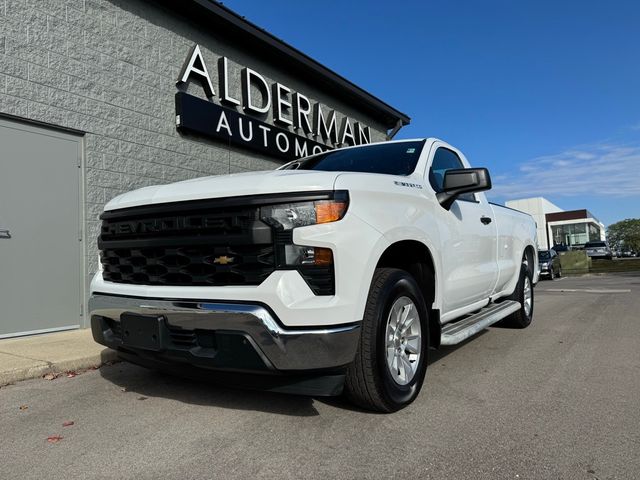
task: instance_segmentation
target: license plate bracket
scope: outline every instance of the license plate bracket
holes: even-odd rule
[[[160,351],[164,348],[163,333],[165,330],[165,317],[161,315],[151,315],[139,314],[131,312],[123,312],[120,317],[123,346],[153,351]]]

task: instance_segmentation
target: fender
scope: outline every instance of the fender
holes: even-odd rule
[[[363,315],[373,275],[381,257],[388,248],[394,244],[403,241],[416,241],[423,244],[427,248],[431,254],[431,259],[434,266],[434,282],[435,294],[432,309],[439,310],[442,304],[442,290],[440,287],[442,262],[440,254],[433,241],[420,230],[414,227],[397,227],[386,232],[379,238],[372,249],[367,263],[364,270],[363,280],[360,284],[360,288],[357,301],[359,316]]]

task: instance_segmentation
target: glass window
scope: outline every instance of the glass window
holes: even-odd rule
[[[552,226],[552,234],[555,245],[563,245],[581,248],[589,239],[588,229],[586,223],[579,223],[577,224],[569,224],[556,226]]]
[[[280,168],[284,170],[290,169],[376,173],[407,176],[414,171],[423,148],[425,141],[404,141],[383,143],[356,148],[326,152],[289,163]]]
[[[600,240],[601,237],[599,228],[592,224],[589,224],[589,241],[595,241]]]
[[[606,243],[602,241],[596,241],[592,242],[589,242],[585,244],[585,248],[591,248],[602,247],[602,248],[606,247]]]
[[[431,185],[436,192],[442,192],[445,172],[451,169],[460,169],[465,167],[456,153],[440,146],[435,153],[434,158],[429,173],[429,181]],[[457,198],[468,201],[476,201],[475,195],[471,193],[467,194],[464,194]]]

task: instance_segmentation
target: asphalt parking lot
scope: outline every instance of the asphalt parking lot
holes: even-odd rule
[[[471,340],[433,355],[422,395],[408,408],[391,416],[357,411],[339,399],[316,399],[237,390],[170,377],[122,363],[68,378],[26,381],[0,389],[0,477],[4,479],[57,478],[73,479],[112,478],[158,479],[169,478],[412,478],[633,479],[640,477],[640,274],[573,277],[537,284],[535,314],[532,327],[521,331],[492,327]],[[55,444],[46,441],[52,434],[62,436]]]

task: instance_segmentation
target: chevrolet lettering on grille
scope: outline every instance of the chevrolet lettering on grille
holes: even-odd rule
[[[223,228],[226,224],[225,219],[213,217],[199,216],[189,216],[185,217],[179,217],[157,218],[145,220],[115,222],[109,225],[105,225],[104,233],[113,235],[122,234],[156,233],[163,232],[196,229]]]

